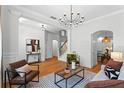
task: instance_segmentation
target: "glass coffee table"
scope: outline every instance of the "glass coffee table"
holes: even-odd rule
[[[64,80],[65,80],[65,86],[67,89],[68,85],[68,81],[71,77],[75,76],[79,77],[79,81],[78,79],[76,83],[73,83],[75,84],[70,87],[72,88],[79,83],[84,79],[84,68],[81,66],[77,67],[76,69],[72,70],[71,69],[69,73],[66,73],[64,69],[56,72],[54,74],[54,82],[58,87],[62,88],[63,87],[58,84],[58,83]],[[56,77],[57,79],[57,75],[63,78],[61,79],[58,81],[57,81]],[[82,72],[82,76],[77,74],[80,73]]]

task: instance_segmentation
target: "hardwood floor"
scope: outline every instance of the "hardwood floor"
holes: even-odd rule
[[[47,60],[40,63],[36,63],[34,64],[38,64],[40,69],[40,77],[44,76],[48,74],[52,73],[65,68],[66,67],[66,63],[61,61],[58,61],[56,57],[52,57],[54,58],[47,59]],[[95,73],[99,72],[100,68],[101,68],[101,64],[100,63],[95,66],[96,67],[90,68],[85,68],[88,70]]]
[[[40,75],[41,77],[46,75],[57,71],[65,68],[66,67],[66,63],[61,61],[58,61],[56,57],[52,57],[54,58],[47,59],[47,60],[40,63],[35,63],[39,65]]]
[[[99,72],[101,68],[101,64],[99,62],[97,65],[92,68],[88,68],[86,69],[92,72],[97,73]]]
[[[98,62],[98,64],[92,68],[87,68],[88,70],[92,72],[97,73],[100,71],[101,67],[101,65],[105,65],[108,61],[107,59],[104,59],[103,62]]]

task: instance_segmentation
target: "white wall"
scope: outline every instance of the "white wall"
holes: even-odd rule
[[[70,50],[76,51],[78,52],[81,58],[81,63],[82,65],[87,67],[91,67],[92,63],[91,62],[91,34],[94,32],[101,30],[108,30],[113,32],[113,38],[114,50],[118,51],[119,49],[124,51],[124,40],[123,42],[124,36],[124,11],[122,12],[123,11],[115,13],[114,13],[110,15],[98,18],[99,19],[95,19],[91,21],[85,23],[79,27],[74,29],[73,30],[71,34],[71,47],[72,49]]]
[[[45,48],[44,50],[45,46],[45,36],[44,31],[42,31],[40,27],[35,27],[31,25],[32,26],[22,23],[20,23],[19,26],[19,43],[18,41],[19,47],[19,59],[26,59],[26,39],[36,39],[40,40],[41,54],[41,60],[44,61],[45,57]],[[39,56],[29,56],[29,62],[36,61],[37,61],[37,57]]]
[[[38,38],[36,39],[40,38],[41,40],[41,50],[42,54],[41,52],[42,57],[41,57],[43,61],[45,58],[49,58],[52,57],[52,40],[58,40],[58,38],[59,38],[57,34],[49,32],[47,35],[44,35],[48,37],[47,38],[43,37],[43,34],[46,34],[46,31],[45,33],[40,30],[40,26],[39,28],[30,28],[29,26],[29,28],[25,26],[26,27],[22,26],[19,26],[19,20],[18,20],[21,15],[21,13],[20,12],[15,10],[10,10],[12,9],[8,6],[2,6],[2,24],[3,22],[2,27],[3,34],[2,32],[3,38],[2,37],[3,41],[3,60],[5,68],[9,63],[14,62],[18,60],[26,58],[25,57],[25,40],[23,39],[30,38]],[[19,31],[20,29],[21,31],[21,32]],[[45,40],[42,39],[46,38],[45,39]],[[45,46],[46,44],[46,48]],[[46,52],[46,56],[45,54]],[[34,31],[35,30],[37,31]],[[24,32],[25,31],[27,32]],[[45,42],[46,41],[48,42]]]
[[[1,18],[2,26],[1,24],[2,31],[3,47],[3,62],[5,68],[9,63],[19,60],[18,59],[18,19],[20,15],[20,13],[16,11],[10,11],[8,7],[9,6],[2,6],[1,9]]]
[[[2,37],[2,48],[3,46],[2,50],[3,54],[2,53],[3,57],[2,55],[3,67],[3,72],[7,66],[8,68],[8,65],[9,63],[17,61],[19,56],[18,55],[18,19],[20,15],[20,13],[16,11],[10,11],[8,6],[1,6],[1,21],[2,25],[1,23]],[[4,71],[3,74],[4,76]],[[4,77],[3,78],[4,80]]]
[[[3,61],[4,67],[8,66],[9,63],[14,62],[21,59],[25,59],[25,41],[24,39],[28,38],[32,38],[36,39],[35,38],[39,39],[40,37],[41,41],[41,53],[42,51],[41,56],[42,60],[46,59],[45,58],[45,40],[42,40],[46,37],[43,37],[44,32],[41,31],[39,26],[39,28],[34,27],[34,28],[24,26],[20,26],[19,24],[19,20],[18,19],[20,18],[21,14],[20,12],[13,10],[11,10],[9,6],[2,6],[2,8],[1,12],[2,12],[1,16],[1,20],[3,24],[2,23],[2,28],[3,34],[2,32],[3,38],[2,37],[3,41]],[[21,33],[20,31],[21,29]],[[33,59],[32,60],[33,62]]]
[[[57,40],[53,40],[53,56],[58,56],[58,49],[59,51],[58,46],[58,41]]]

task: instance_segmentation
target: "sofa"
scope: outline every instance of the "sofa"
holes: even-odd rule
[[[124,63],[123,63],[120,69],[120,73],[117,80],[111,80],[106,76],[104,71],[105,67],[105,65],[101,65],[101,69],[93,78],[85,87],[88,88],[124,88]]]

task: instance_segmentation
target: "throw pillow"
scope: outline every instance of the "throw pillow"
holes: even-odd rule
[[[21,72],[26,72],[26,74],[30,72],[31,71],[31,67],[27,64],[21,67],[16,69],[17,73],[22,77],[24,77],[25,74],[23,73],[18,73]]]
[[[110,59],[106,65],[107,66],[109,66],[116,70],[120,71],[121,65],[122,67],[123,62],[113,61],[115,60]],[[106,68],[106,67],[105,66],[105,68]]]
[[[111,68],[113,67],[107,66],[105,70],[105,72],[106,76],[110,79],[118,79],[118,77],[120,73],[118,70]]]

